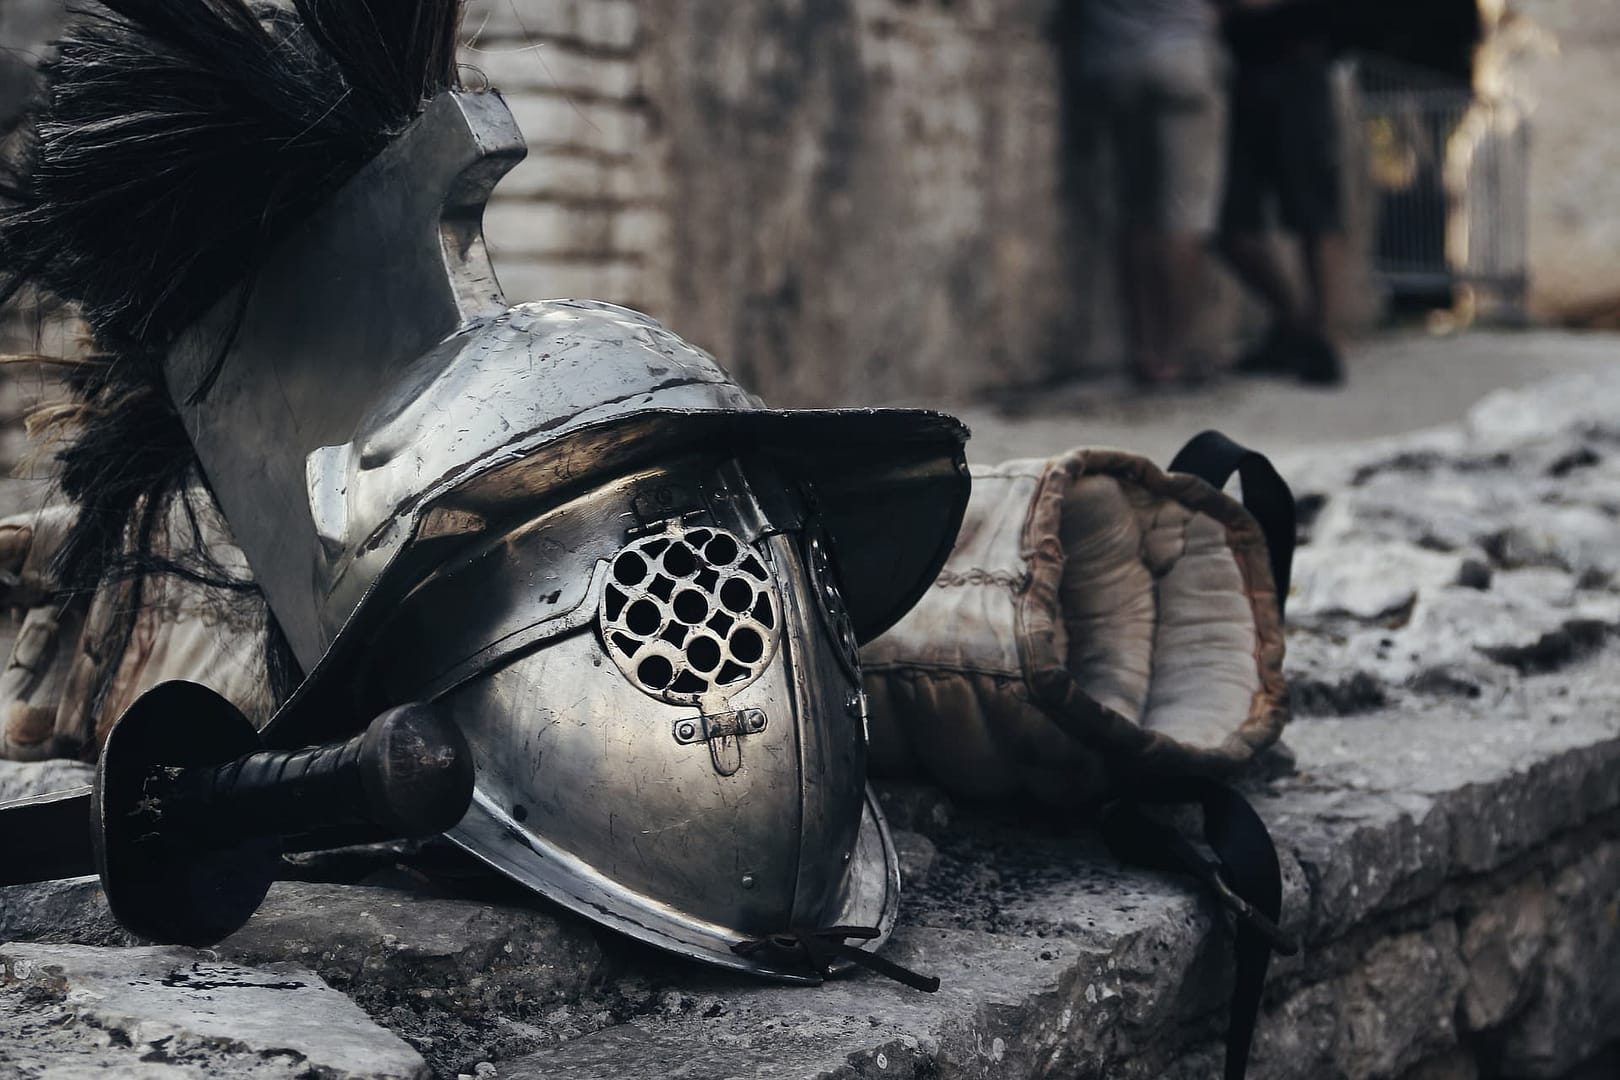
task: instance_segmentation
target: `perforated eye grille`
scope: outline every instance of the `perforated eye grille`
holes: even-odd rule
[[[645,692],[674,704],[694,704],[711,691],[740,689],[761,675],[775,651],[782,619],[773,582],[761,558],[736,535],[716,527],[677,528],[631,542],[613,556],[598,615],[599,628],[604,647],[630,681]]]
[[[830,552],[830,543],[820,528],[812,528],[806,532],[806,561],[809,566],[813,585],[826,617],[829,631],[851,676],[860,679],[859,647],[852,623],[838,586]]]

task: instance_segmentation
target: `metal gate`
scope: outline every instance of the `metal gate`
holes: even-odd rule
[[[1528,282],[1528,123],[1523,110],[1512,100],[1485,100],[1441,75],[1383,58],[1364,56],[1355,61],[1354,101],[1370,191],[1372,272],[1397,297],[1431,298],[1443,306],[1461,305],[1510,320],[1523,318]]]

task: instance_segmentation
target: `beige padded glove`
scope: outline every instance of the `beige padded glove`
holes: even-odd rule
[[[1262,530],[1242,505],[1194,476],[1162,471],[1138,455],[1096,448],[974,471],[972,496],[954,552],[934,585],[902,622],[864,649],[874,775],[926,777],[965,797],[987,798],[1026,793],[1050,805],[1073,806],[1100,800],[1134,775],[1231,774],[1276,740],[1287,719],[1281,616]]]

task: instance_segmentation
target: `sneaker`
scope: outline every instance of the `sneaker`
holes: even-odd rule
[[[1321,386],[1341,386],[1345,380],[1342,360],[1338,349],[1328,339],[1315,335],[1303,335],[1298,342],[1295,358],[1295,366],[1300,380],[1307,384]]]
[[[1229,369],[1237,375],[1276,376],[1293,374],[1296,370],[1295,357],[1295,337],[1282,327],[1273,326],[1262,339],[1239,356]]]
[[[1237,374],[1261,376],[1296,376],[1304,383],[1322,386],[1341,385],[1344,380],[1343,364],[1337,348],[1326,338],[1311,332],[1274,326],[1261,341],[1238,359],[1231,369]]]

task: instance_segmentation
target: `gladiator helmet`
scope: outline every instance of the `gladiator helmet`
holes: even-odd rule
[[[935,412],[898,410],[768,410],[707,355],[643,314],[589,299],[508,304],[485,251],[481,213],[495,183],[526,151],[501,96],[441,85],[354,172],[279,234],[247,273],[161,343],[161,379],[209,485],[305,678],[263,731],[269,746],[297,746],[346,736],[379,710],[406,701],[436,701],[464,732],[476,758],[475,800],[450,839],[499,872],[588,918],[676,953],[785,980],[816,981],[836,964],[809,942],[855,938],[875,950],[893,925],[899,885],[895,852],[865,776],[867,750],[859,646],[896,622],[930,585],[949,552],[969,490],[961,424]],[[297,33],[333,53],[344,3],[301,0]],[[109,7],[150,20],[152,4],[122,0]]]

